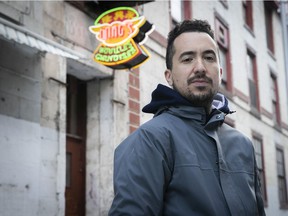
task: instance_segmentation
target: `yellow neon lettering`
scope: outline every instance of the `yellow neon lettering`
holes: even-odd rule
[[[118,19],[122,20],[124,17],[124,11],[120,10],[122,11],[116,11],[114,16],[114,20],[118,20]]]
[[[127,19],[131,19],[135,17],[135,13],[131,11],[127,11],[126,14],[125,18]]]

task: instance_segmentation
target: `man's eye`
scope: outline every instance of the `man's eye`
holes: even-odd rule
[[[213,56],[205,56],[204,59],[208,61],[214,61],[215,59],[215,57]]]
[[[189,57],[188,58],[184,58],[183,57],[182,62],[187,63],[191,62],[193,59],[194,58]]]

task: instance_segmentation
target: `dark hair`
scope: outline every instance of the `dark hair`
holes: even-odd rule
[[[191,20],[185,20],[179,23],[169,32],[168,37],[168,42],[166,52],[166,65],[167,69],[172,69],[172,60],[173,56],[175,53],[174,44],[174,40],[181,34],[187,32],[202,32],[207,33],[213,40],[214,38],[214,33],[210,25],[207,21],[203,20],[200,20],[195,19]]]

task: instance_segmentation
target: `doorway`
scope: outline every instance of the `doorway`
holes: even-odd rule
[[[85,179],[86,171],[85,173],[86,159],[86,122],[87,86],[86,82],[80,80],[73,76],[69,75],[67,77],[67,102],[66,129],[66,178],[65,201],[65,216],[85,216]]]

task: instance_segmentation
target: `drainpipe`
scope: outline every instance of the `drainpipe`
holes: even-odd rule
[[[288,1],[286,0],[284,1],[280,1],[280,8],[281,18],[283,33],[284,50],[285,66],[286,84],[286,92],[288,92],[288,11],[287,7]],[[287,108],[288,106],[288,99],[287,101]],[[287,111],[288,113],[288,110]]]

